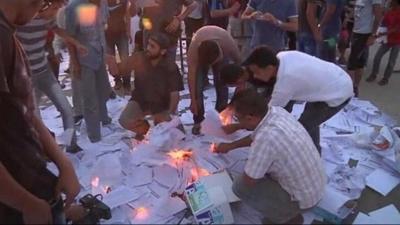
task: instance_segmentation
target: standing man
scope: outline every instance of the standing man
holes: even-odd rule
[[[359,92],[358,87],[360,83],[364,70],[366,64],[368,59],[368,54],[369,46],[373,44],[377,38],[376,34],[380,24],[383,12],[383,0],[357,0],[355,4],[354,15],[354,25],[351,46],[351,50],[348,62],[347,68],[349,73],[353,80],[355,97],[357,97]]]
[[[75,38],[88,48],[88,54],[84,56],[78,54],[76,50],[73,46],[69,46],[70,60],[73,71],[74,80],[82,98],[81,102],[83,110],[83,116],[86,123],[88,137],[92,143],[101,141],[101,125],[107,125],[111,123],[111,119],[108,115],[107,111],[106,102],[109,96],[111,90],[106,69],[106,50],[107,50],[104,30],[107,19],[106,15],[107,10],[107,6],[103,0],[74,0],[66,7],[66,29],[71,36]],[[113,58],[112,56],[107,58]]]
[[[85,54],[87,49],[80,44],[79,42],[67,35],[65,31],[56,25],[55,17],[60,7],[64,4],[64,0],[53,0],[52,5],[45,11],[40,13],[28,23],[17,28],[17,37],[22,44],[29,60],[30,68],[32,75],[32,80],[36,101],[36,114],[39,118],[40,116],[39,102],[43,93],[50,99],[62,116],[64,130],[71,130],[72,138],[70,143],[65,143],[67,147],[67,151],[71,153],[75,153],[82,150],[76,143],[75,124],[73,118],[73,111],[71,106],[63,92],[60,85],[53,72],[46,56],[46,48],[47,36],[49,31],[53,32],[62,38],[68,43],[76,47],[80,52],[80,54]]]
[[[149,123],[145,120],[145,116],[150,115],[153,117],[155,124],[171,120],[171,115],[176,114],[179,101],[179,91],[184,89],[181,75],[175,61],[171,61],[167,56],[167,50],[169,46],[169,39],[165,34],[159,33],[150,35],[145,53],[140,52],[133,55],[127,61],[123,61],[120,70],[124,72],[130,72],[134,69],[135,75],[134,83],[135,87],[132,93],[132,97],[128,104],[120,116],[119,122],[123,128],[130,130],[136,133],[136,139],[140,140],[143,139],[149,128]]]
[[[220,71],[223,65],[233,60],[236,63],[240,63],[241,59],[239,50],[234,40],[227,30],[225,30],[216,26],[205,26],[198,31],[193,38],[191,45],[188,52],[188,81],[191,100],[191,111],[193,114],[194,125],[192,131],[193,134],[199,134],[201,129],[201,123],[204,119],[204,98],[203,100],[204,79],[207,75],[210,67],[212,68],[214,79],[214,84],[216,91],[216,95],[217,99],[215,109],[220,112],[227,106],[228,96],[228,87],[222,83],[220,77]]]
[[[40,11],[45,11],[52,2],[39,0],[2,0],[0,4],[0,115],[3,120],[0,126],[0,182],[2,186],[0,190],[0,224],[49,224],[54,223],[59,224],[67,222],[62,219],[64,205],[60,197],[60,191],[66,195],[65,206],[67,209],[79,192],[79,183],[71,163],[59,148],[57,144],[43,123],[34,113],[33,95],[30,78],[30,70],[24,52],[15,36],[15,27],[26,24]],[[59,171],[58,179],[46,169],[46,159],[54,162]],[[49,202],[56,203],[54,208],[50,206]]]
[[[208,0],[210,17],[208,23],[208,25],[212,25],[217,26],[224,29],[227,29],[228,27],[229,22],[229,18],[235,14],[240,10],[240,3],[236,1],[235,0],[232,5],[230,0]]]
[[[147,7],[143,8],[143,19],[145,19],[144,25],[145,23],[148,26],[144,26],[144,46],[148,45],[147,44],[148,38],[152,32],[156,32],[154,33],[160,32],[164,33],[168,35],[170,39],[170,46],[168,50],[168,57],[170,57],[174,62],[176,57],[177,42],[181,34],[181,22],[197,7],[197,3],[193,0],[157,0],[155,6]],[[182,10],[182,6],[186,6],[184,10]]]
[[[244,63],[253,72],[256,79],[267,82],[276,77],[276,80],[269,105],[283,107],[290,112],[295,101],[300,101],[307,102],[304,111],[299,119],[299,121],[308,132],[319,152],[321,151],[320,142],[320,133],[319,126],[340,111],[349,101],[353,95],[352,86],[352,82],[348,74],[337,65],[297,51],[287,51],[276,54],[270,49],[266,47],[260,47],[255,49]],[[233,143],[229,148],[236,147]]]
[[[252,49],[260,45],[267,45],[277,51],[285,50],[285,36],[287,31],[297,32],[298,28],[298,15],[295,0],[250,0],[247,8],[242,15],[242,19],[255,19],[253,35],[250,46]]]
[[[117,48],[119,56],[121,60],[126,60],[129,55],[129,43],[132,42],[131,33],[131,19],[130,4],[129,0],[108,0],[108,5],[109,15],[106,33],[106,39],[108,50],[110,55],[116,56],[116,52],[115,48]],[[118,90],[123,88],[125,94],[130,94],[131,85],[130,82],[130,74],[119,74],[114,78],[115,84],[114,90]]]
[[[188,15],[184,21],[185,25],[186,43],[186,47],[188,50],[193,36],[199,29],[205,25],[207,18],[207,9],[208,9],[206,0],[194,0],[197,4],[196,8]]]
[[[302,212],[315,206],[321,199],[325,191],[326,179],[324,168],[322,162],[310,137],[300,123],[290,114],[282,108],[273,106],[268,107],[268,100],[251,90],[246,90],[236,97],[233,103],[233,111],[240,123],[248,130],[254,130],[252,136],[253,142],[250,147],[248,159],[242,176],[235,179],[232,189],[235,194],[244,202],[264,215],[263,224],[303,224]]]

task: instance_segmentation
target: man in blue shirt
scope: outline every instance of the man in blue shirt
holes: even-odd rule
[[[285,36],[287,31],[297,32],[298,26],[298,16],[296,4],[295,0],[251,0],[242,16],[242,19],[251,19],[255,20],[254,27],[254,31],[251,42],[250,47],[253,48],[259,45],[267,45],[277,51],[285,50]]]
[[[101,140],[101,132],[100,123],[106,125],[111,123],[111,118],[108,117],[106,103],[111,89],[106,68],[106,53],[105,28],[108,13],[107,2],[100,0],[74,0],[66,7],[66,29],[69,34],[88,48],[88,55],[79,55],[74,47],[69,46],[70,58],[71,66],[73,70],[73,82],[75,82],[74,88],[77,88],[82,96],[81,102],[83,109],[83,116],[86,123],[88,136],[91,142],[97,142]]]

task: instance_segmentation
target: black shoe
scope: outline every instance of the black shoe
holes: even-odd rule
[[[77,115],[79,116],[74,116],[74,121],[75,125],[79,125],[82,121],[83,120],[83,116],[81,115]]]
[[[359,92],[358,87],[353,87],[354,97],[358,97],[359,96]]]
[[[113,91],[112,90],[109,96],[110,99],[116,99],[117,96],[115,92]]]
[[[373,75],[370,75],[366,80],[366,82],[371,82],[375,81],[377,77]]]
[[[201,124],[194,124],[194,126],[192,128],[192,134],[195,135],[200,135],[201,133]]]
[[[74,145],[69,146],[66,148],[66,152],[73,154],[77,153],[81,151],[83,151],[83,149],[76,144],[72,144]]]
[[[388,84],[388,79],[387,78],[382,78],[378,83],[380,86],[384,86]]]

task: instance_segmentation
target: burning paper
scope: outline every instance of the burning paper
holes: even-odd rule
[[[77,13],[79,24],[83,26],[90,26],[94,24],[95,24],[97,16],[98,11],[97,13],[98,8],[96,5],[92,4],[84,4],[77,8]]]

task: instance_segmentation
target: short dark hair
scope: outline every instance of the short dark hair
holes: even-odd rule
[[[247,66],[251,65],[255,65],[261,68],[264,68],[270,65],[274,66],[278,66],[279,65],[279,61],[276,55],[276,52],[271,49],[270,47],[266,46],[260,46],[256,48],[255,48],[252,52],[244,62],[243,65]]]
[[[244,73],[245,72],[243,68],[239,65],[235,64],[231,63],[233,64],[227,64],[222,67],[220,71],[220,78],[223,84],[230,85],[235,85],[238,80]]]
[[[161,49],[168,49],[170,47],[171,43],[171,42],[168,36],[162,33],[158,32],[155,32],[150,34],[149,39],[153,40],[155,42],[159,45]]]
[[[220,53],[220,49],[218,45],[215,41],[210,40],[206,40],[201,43],[198,49],[199,62],[204,65],[209,65],[215,61],[218,57]]]
[[[259,94],[256,90],[252,89],[246,89],[236,93],[232,100],[230,104],[231,108],[233,106],[234,110],[238,113],[244,116],[250,115],[251,116],[264,117],[268,111],[268,100],[264,97]]]

